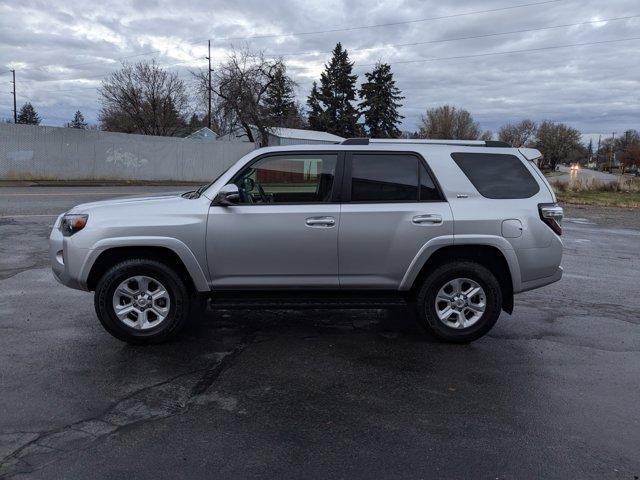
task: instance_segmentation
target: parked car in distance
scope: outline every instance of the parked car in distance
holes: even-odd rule
[[[561,209],[549,184],[535,165],[538,150],[512,148],[500,142],[480,141],[350,139],[335,145],[305,145],[265,148],[251,152],[209,184],[194,191],[150,197],[117,199],[78,205],[58,218],[50,236],[50,258],[55,276],[66,286],[94,292],[95,311],[104,328],[117,338],[135,344],[158,343],[174,337],[206,299],[212,308],[372,308],[408,306],[422,325],[443,341],[468,342],[483,336],[493,327],[502,311],[513,312],[514,294],[557,282],[562,275]]]

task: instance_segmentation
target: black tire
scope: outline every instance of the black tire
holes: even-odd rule
[[[168,341],[176,336],[184,327],[190,317],[192,306],[197,307],[197,302],[190,302],[194,297],[181,277],[175,270],[159,261],[147,259],[129,259],[116,264],[103,275],[97,284],[94,296],[94,305],[98,318],[105,329],[116,338],[130,344],[139,345],[156,344]],[[148,276],[159,281],[167,291],[170,300],[169,311],[165,318],[157,326],[144,330],[138,330],[127,325],[116,316],[113,304],[113,296],[117,287],[128,278],[141,275]]]
[[[485,267],[477,263],[469,261],[453,261],[436,268],[425,278],[418,291],[415,304],[417,319],[420,324],[436,337],[441,340],[454,343],[468,343],[481,337],[491,330],[500,315],[502,307],[502,292],[498,281],[492,272]],[[485,310],[481,317],[471,326],[464,328],[453,328],[439,319],[436,310],[436,298],[440,289],[448,282],[458,278],[466,278],[476,282],[483,288],[485,296]]]

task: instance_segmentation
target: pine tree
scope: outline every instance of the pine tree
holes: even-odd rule
[[[17,124],[26,124],[37,125],[41,122],[40,118],[32,104],[28,102],[21,107],[17,116]]]
[[[67,124],[68,129],[69,128],[82,129],[86,129],[87,125],[81,112],[79,110],[75,112],[73,120]]]
[[[349,61],[348,53],[338,42],[332,53],[332,57],[329,63],[325,65],[325,69],[321,76],[320,89],[314,88],[309,97],[307,104],[317,108],[321,111],[321,116],[310,111],[310,125],[314,116],[322,119],[321,124],[327,132],[346,137],[353,137],[361,133],[361,126],[357,123],[359,114],[353,103],[356,97],[356,85],[357,75],[352,74],[353,62]]]
[[[378,63],[372,72],[365,73],[367,80],[361,87],[359,94],[362,101],[359,105],[364,116],[364,122],[369,136],[373,138],[398,138],[401,134],[398,126],[404,117],[398,113],[398,108],[402,105],[398,101],[404,99],[395,83],[389,64]]]
[[[322,131],[326,130],[326,122],[323,109],[320,103],[320,94],[316,83],[314,80],[312,88],[307,100],[308,112],[308,117],[309,127],[314,130]]]
[[[294,90],[295,84],[291,78],[286,75],[286,68],[283,63],[279,63],[276,69],[271,82],[267,88],[266,95],[263,103],[265,108],[267,108],[271,126],[278,127],[287,126],[291,118],[299,113],[295,102],[295,95]]]
[[[593,150],[593,139],[590,139],[589,142],[587,151],[588,155],[588,159],[590,163],[592,159],[594,151]]]

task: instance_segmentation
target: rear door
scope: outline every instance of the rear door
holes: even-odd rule
[[[352,152],[347,155],[342,195],[343,199],[339,233],[339,270],[340,286],[344,288],[364,288],[397,289],[410,265],[425,244],[436,237],[442,237],[445,243],[453,243],[453,221],[451,209],[442,194],[425,160],[418,154],[411,152]]]

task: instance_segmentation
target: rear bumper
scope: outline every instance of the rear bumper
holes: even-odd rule
[[[513,293],[519,293],[531,290],[545,286],[558,281],[562,278],[563,273],[563,269],[560,265],[554,274],[550,276],[537,279],[521,283],[520,288]]]

